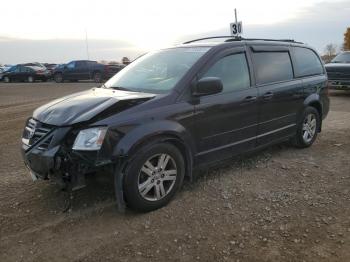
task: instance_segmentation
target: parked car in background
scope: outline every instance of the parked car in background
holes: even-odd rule
[[[53,70],[59,65],[52,63],[44,63],[44,65],[48,71],[52,74]]]
[[[50,74],[47,70],[37,66],[27,66],[20,64],[10,68],[10,69],[3,73],[3,81],[6,82],[20,81],[25,82],[33,82],[38,80],[42,81],[46,81],[50,78]]]
[[[1,66],[0,67],[0,82],[2,80],[3,76],[4,73],[12,67],[13,66],[7,65],[3,65]]]
[[[69,95],[39,107],[27,121],[22,138],[22,155],[33,179],[41,178],[59,181],[75,191],[85,186],[85,175],[99,170],[112,173],[115,177],[115,189],[119,207],[123,208],[126,202],[132,209],[148,211],[162,207],[170,201],[181,186],[186,175],[191,181],[193,168],[229,158],[235,155],[259,149],[277,143],[290,140],[296,147],[303,148],[311,146],[322,129],[322,121],[327,115],[329,108],[327,77],[323,64],[315,50],[304,44],[292,41],[238,39],[227,36],[222,43],[199,43],[191,41],[177,47],[150,52],[133,62],[100,87]]]
[[[5,70],[4,68],[0,67],[0,82],[2,79],[2,77]]]
[[[329,83],[329,87],[333,89],[348,90],[350,90],[350,51],[346,51],[339,54],[329,63],[325,65],[326,70],[328,75]]]
[[[47,69],[45,65],[41,63],[37,62],[33,62],[29,63],[25,63],[21,65],[28,66],[32,66],[39,67],[46,70]]]
[[[58,83],[62,82],[66,80],[70,81],[89,80],[94,80],[97,84],[105,80],[110,78],[120,71],[123,66],[119,65],[107,65],[101,64],[95,61],[85,60],[75,60],[77,61],[72,61],[67,64],[60,65],[54,69],[52,73],[53,75],[53,79]]]

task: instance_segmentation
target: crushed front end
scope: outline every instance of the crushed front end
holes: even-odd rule
[[[117,142],[117,136],[115,132],[107,132],[107,128],[105,128],[106,132],[102,140],[99,150],[74,150],[76,139],[80,132],[85,129],[78,126],[61,127],[50,125],[40,122],[33,118],[27,120],[23,133],[21,149],[24,161],[30,172],[33,179],[49,179],[59,184],[72,190],[76,190],[85,186],[85,175],[98,170],[109,165],[113,162],[110,156],[113,149],[113,144]]]

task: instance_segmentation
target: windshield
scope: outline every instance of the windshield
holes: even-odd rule
[[[336,56],[332,61],[334,63],[350,63],[350,52],[346,52],[348,53],[342,53]]]
[[[174,48],[151,52],[139,58],[127,66],[108,81],[106,82],[105,87],[110,88],[134,91],[138,92],[165,93],[169,92],[179,81],[192,66],[209,48],[207,47],[198,47],[192,48],[188,47],[186,48]]]

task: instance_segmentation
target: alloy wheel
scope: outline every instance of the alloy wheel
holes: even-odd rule
[[[54,77],[55,81],[58,83],[62,82],[63,80],[63,76],[60,74],[56,74]]]
[[[174,186],[176,181],[177,175],[177,169],[176,164],[174,160],[170,155],[164,153],[162,154],[158,154],[151,157],[145,162],[139,172],[138,181],[138,187],[140,195],[145,199],[149,201],[157,201],[163,198],[169,194]]]
[[[305,118],[303,124],[302,133],[304,142],[309,143],[311,142],[314,137],[316,132],[317,122],[316,116],[312,113],[309,113]]]

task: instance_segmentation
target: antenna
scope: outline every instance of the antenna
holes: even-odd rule
[[[238,27],[237,11],[236,7],[234,10],[235,16],[235,23]]]
[[[85,39],[86,47],[87,59],[90,60],[89,56],[89,52],[88,39],[87,29],[85,27]]]

